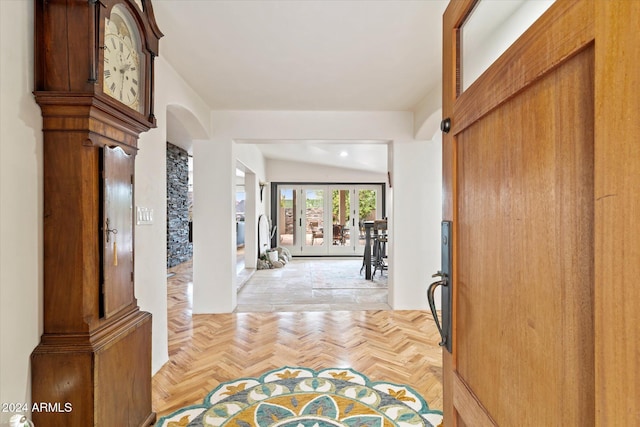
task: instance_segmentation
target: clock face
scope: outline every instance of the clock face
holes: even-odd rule
[[[136,111],[143,112],[144,104],[142,100],[144,89],[144,76],[142,68],[142,56],[137,28],[127,12],[115,5],[110,17],[105,19],[104,48],[103,93],[113,98]]]

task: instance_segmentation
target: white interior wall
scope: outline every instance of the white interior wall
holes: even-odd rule
[[[440,123],[442,119],[442,83],[440,82],[436,86],[429,91],[425,96],[414,108],[414,139],[423,140],[431,139],[433,132],[439,129]]]
[[[156,87],[163,90],[156,90],[154,110],[158,127],[140,135],[139,149],[136,159],[135,188],[135,205],[154,209],[154,222],[150,225],[136,225],[135,234],[135,272],[136,296],[141,309],[153,314],[152,357],[152,367],[154,374],[168,359],[167,339],[166,240],[166,167],[167,110],[171,109],[183,121],[182,126],[195,137],[205,137],[209,128],[209,108],[161,56],[155,59]]]
[[[0,157],[0,255],[0,403],[29,403],[31,394],[30,383],[30,354],[39,342],[42,331],[43,287],[42,267],[43,187],[42,118],[33,95],[33,31],[34,2],[22,1],[0,1]],[[0,412],[0,424],[6,426],[12,413]]]
[[[236,305],[236,267],[235,190],[236,161],[233,140],[214,137],[214,140],[197,140],[193,142],[194,176],[193,189],[194,193],[193,216],[193,313],[219,313],[232,312]]]
[[[315,182],[366,183],[370,182],[375,183],[387,182],[387,176],[386,171],[379,172],[375,172],[320,165],[309,163],[272,159],[266,159],[266,177],[269,182]]]
[[[238,140],[372,140],[385,141],[390,140],[394,137],[411,138],[413,125],[413,113],[405,111],[248,111],[212,111],[212,125],[217,136]]]
[[[265,160],[261,153],[254,145],[248,144],[235,144],[235,154],[238,162],[242,164],[244,168],[247,168],[260,177],[264,179],[265,175]]]
[[[393,280],[390,290],[390,303],[394,309],[402,310],[415,309],[427,309],[426,289],[431,281],[431,275],[440,269],[440,225],[442,217],[442,151],[441,136],[439,131],[431,141],[406,140],[395,143],[393,147],[393,161],[392,190],[393,213],[390,217],[390,254],[392,254]],[[439,308],[439,293],[436,300]]]
[[[235,202],[235,170],[239,163],[245,172],[246,216],[245,214],[245,267],[254,269],[257,262],[257,225],[259,216],[267,210],[268,190],[263,193],[264,199],[260,200],[259,182],[265,182],[265,162],[261,154],[255,147],[245,144],[236,144],[233,138],[226,133],[224,128],[214,125],[215,133],[213,141],[195,141],[193,146],[194,154],[194,199],[193,220],[194,266],[193,270],[194,302],[193,313],[223,313],[235,310],[237,298],[235,212],[234,208]],[[229,192],[229,184],[233,184],[233,189]],[[204,194],[205,198],[197,195]]]

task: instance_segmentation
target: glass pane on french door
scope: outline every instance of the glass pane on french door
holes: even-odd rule
[[[279,187],[278,192],[278,217],[277,221],[278,227],[278,245],[284,247],[291,248],[296,244],[298,229],[297,225],[298,221],[296,198],[297,194],[296,189],[290,187],[288,188]]]
[[[380,212],[381,203],[377,188],[357,188],[358,212],[358,222],[356,247],[364,248],[365,242],[365,221],[372,221],[376,219],[380,219],[378,212]],[[355,233],[352,239],[356,239]]]
[[[305,208],[303,221],[305,225],[304,231],[305,239],[303,251],[310,253],[318,250],[310,251],[311,248],[323,248],[325,245],[325,190],[320,188],[306,188],[302,190]]]
[[[332,189],[332,245],[335,246],[350,247],[351,243],[350,232],[352,215],[351,212],[351,198],[353,191],[349,189]]]

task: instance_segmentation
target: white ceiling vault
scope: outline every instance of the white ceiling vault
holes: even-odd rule
[[[164,35],[160,52],[214,110],[305,110],[410,111],[441,78],[441,21],[447,1],[423,0],[416,1],[404,0],[371,1],[335,0],[309,1],[299,0],[220,1],[210,0],[159,0],[154,3],[154,10]]]
[[[246,0],[242,1],[190,0],[155,0],[154,10],[159,26],[165,35],[161,42],[160,53],[204,100],[214,110],[392,111],[414,111],[441,80],[442,15],[448,0]],[[273,158],[284,151],[265,144],[258,144],[267,157]],[[304,150],[319,149],[315,144],[308,143],[299,149],[301,157],[311,158]],[[360,143],[353,149],[366,150],[367,144]],[[379,144],[369,144],[373,150],[380,150]],[[320,147],[324,151],[335,151],[333,147]]]
[[[265,158],[278,160],[309,163],[366,171],[387,172],[388,141],[380,140],[373,141],[367,140],[348,141],[328,140],[314,140],[264,141],[239,140],[238,143],[251,143],[256,145]]]

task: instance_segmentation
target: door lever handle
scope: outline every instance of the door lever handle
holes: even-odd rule
[[[431,277],[442,277],[442,279],[432,283],[427,290],[427,294],[429,306],[437,328],[441,337],[441,342],[438,344],[441,346],[447,346],[447,337],[442,328],[437,312],[435,304],[435,290],[440,286],[448,287],[448,283],[447,274],[440,271],[436,273]]]
[[[432,275],[432,278],[438,277],[442,277],[443,279],[447,279],[447,274],[441,271],[437,271],[436,273]]]

